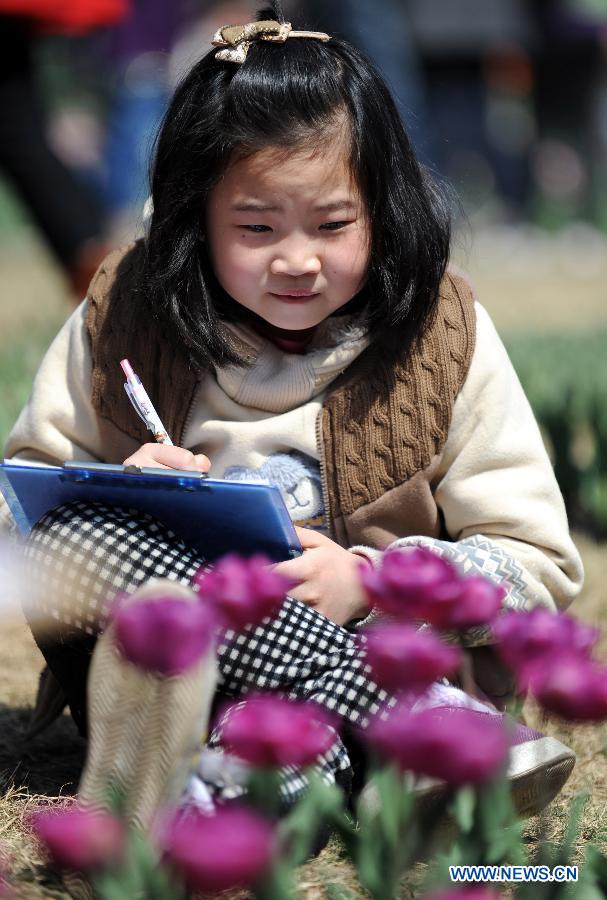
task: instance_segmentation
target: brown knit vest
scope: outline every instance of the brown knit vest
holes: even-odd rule
[[[427,468],[446,442],[454,402],[467,373],[475,343],[475,316],[471,288],[463,278],[449,273],[442,280],[437,312],[420,341],[395,367],[387,363],[378,347],[370,346],[327,390],[319,423],[322,440],[322,464],[326,477],[330,520],[351,515]],[[138,318],[129,299],[132,278],[141,259],[141,244],[134,244],[107,257],[90,284],[87,323],[92,355],[92,403],[98,414],[143,444],[151,438],[130,405],[124,391],[120,359],[128,357],[145,386],[161,418],[178,445],[181,441],[188,412],[192,404],[200,375],[188,367],[177,347],[171,343],[151,317],[144,321]]]

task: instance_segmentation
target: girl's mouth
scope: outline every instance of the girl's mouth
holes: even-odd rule
[[[289,292],[279,293],[271,292],[271,295],[281,300],[288,302],[304,302],[314,297],[318,296],[318,292],[305,291],[299,290],[294,290]]]

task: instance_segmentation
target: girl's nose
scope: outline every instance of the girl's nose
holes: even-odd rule
[[[279,246],[270,266],[271,274],[280,275],[301,276],[307,274],[318,274],[321,269],[321,261],[313,245],[305,241],[293,241]]]

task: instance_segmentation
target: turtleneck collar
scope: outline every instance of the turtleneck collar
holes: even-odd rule
[[[215,375],[218,384],[226,394],[239,404],[277,413],[296,408],[317,396],[368,346],[369,340],[364,328],[350,316],[331,317],[318,325],[302,353],[279,348],[275,342],[259,334],[249,325],[226,323],[239,351],[247,358],[248,365],[217,369]]]

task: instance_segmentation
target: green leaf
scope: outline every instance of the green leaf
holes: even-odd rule
[[[146,900],[186,900],[186,894],[176,873],[169,867],[159,863],[148,875],[146,890]]]
[[[607,893],[607,858],[596,847],[591,845],[586,850],[584,865],[581,868],[579,885],[580,889],[580,900],[585,900],[586,894],[581,893],[582,889],[586,889],[588,897],[592,900],[595,900],[595,895],[603,900]],[[591,891],[596,892],[591,896]]]
[[[118,818],[124,818],[125,804],[126,800],[125,789],[116,784],[109,784],[106,786],[105,793],[106,799],[109,811]]]
[[[99,900],[127,900],[125,889],[119,877],[105,873],[103,875],[95,876],[92,880],[95,898]]]
[[[521,828],[518,822],[508,828],[504,828],[493,836],[487,848],[486,859],[487,864],[497,864],[508,859],[514,863],[522,863],[525,861],[521,845]]]
[[[605,888],[607,893],[607,857],[600,851],[596,847],[591,845],[587,848],[586,855],[586,864],[583,871],[591,871],[596,882]]]
[[[354,861],[361,885],[374,897],[381,897],[381,892],[383,885],[381,851],[380,842],[377,833],[371,832],[361,836],[358,845],[358,852]]]
[[[281,842],[285,848],[283,856],[291,866],[299,865],[307,859],[310,853],[320,827],[333,824],[343,836],[353,829],[346,815],[343,794],[337,786],[326,784],[313,770],[307,773],[308,789],[287,815],[280,821],[279,832]]]
[[[465,786],[459,790],[455,795],[451,809],[452,814],[457,824],[464,833],[468,833],[471,829],[473,824],[476,801],[476,796],[475,792],[471,786]]]
[[[607,534],[607,457],[603,450],[607,443],[607,414],[603,398],[607,395],[607,359],[604,350],[607,334],[603,327],[592,332],[584,331],[543,335],[526,332],[511,335],[507,342],[512,359],[545,438],[552,449],[556,477],[564,494],[569,513],[598,536]]]
[[[132,900],[132,898],[139,896],[143,896],[144,887],[142,882],[135,879],[130,873],[125,870],[115,870],[117,871],[98,873],[91,880],[94,890],[94,895],[97,900]]]
[[[351,889],[344,885],[333,883],[328,883],[325,889],[327,894],[328,900],[356,900],[357,896]]]
[[[293,869],[282,859],[278,859],[268,873],[254,885],[253,895],[260,900],[293,900],[294,895],[293,874]]]
[[[386,766],[373,772],[357,805],[357,816],[361,829],[380,833],[384,843],[394,851],[398,847],[400,837],[410,814],[411,804],[403,778],[393,766]]]
[[[579,827],[579,822],[590,795],[586,790],[576,795],[573,802],[567,827],[560,845],[557,851],[557,855],[558,861],[562,864],[567,864],[572,854]]]
[[[567,890],[567,896],[570,897],[575,898],[575,900],[605,900],[605,893],[595,885],[586,882],[582,884],[569,884],[564,886]]]

